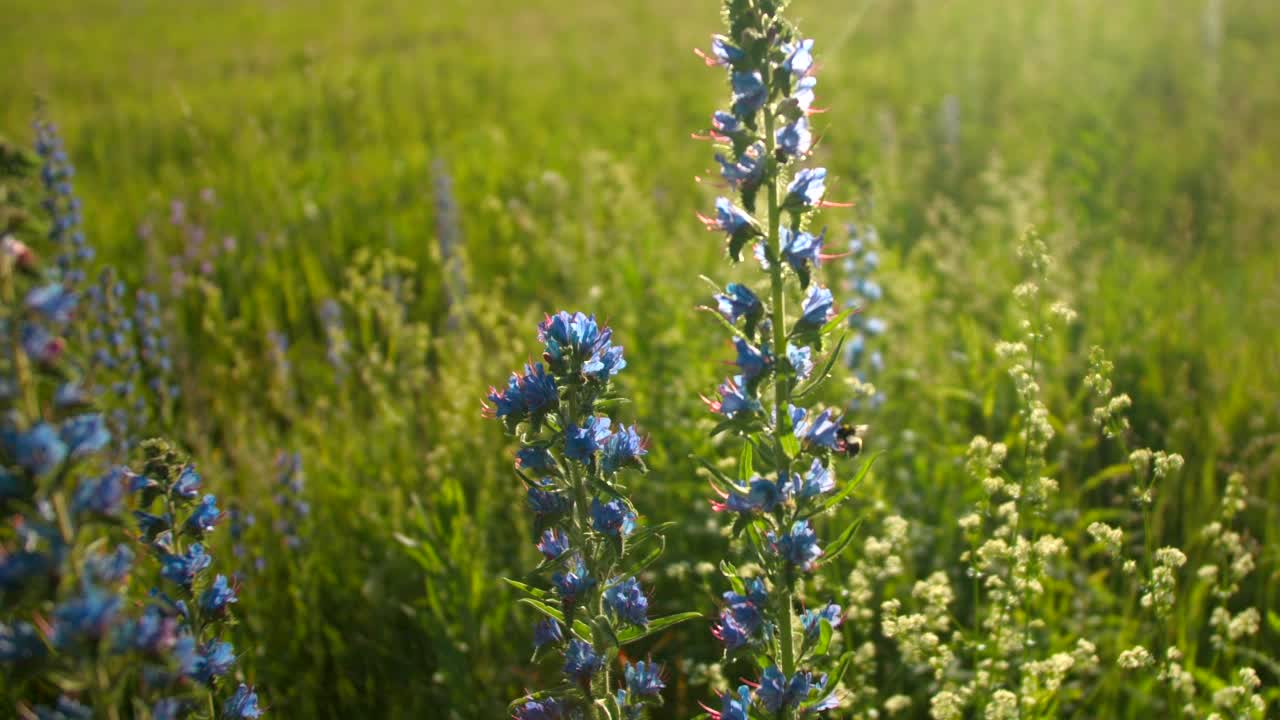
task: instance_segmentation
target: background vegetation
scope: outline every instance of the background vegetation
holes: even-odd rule
[[[45,98],[76,164],[88,231],[102,261],[162,295],[184,390],[170,431],[205,462],[205,479],[255,515],[243,567],[261,576],[239,603],[244,663],[279,717],[492,717],[536,676],[526,660],[534,616],[514,607],[500,577],[519,574],[536,556],[500,428],[479,418],[479,398],[526,354],[541,314],[566,306],[607,316],[631,363],[624,382],[636,420],[652,437],[651,473],[633,497],[646,516],[680,521],[653,593],[658,614],[696,602],[710,617],[720,585],[692,563],[723,554],[690,452],[709,450],[709,418],[697,395],[711,393],[731,353],[695,306],[709,301],[699,277],[721,263],[722,244],[693,218],[715,197],[708,149],[688,136],[705,128],[724,81],[691,54],[719,26],[715,4],[653,0],[606,3],[294,0],[163,3],[149,0],[9,1],[0,31],[0,129],[26,143],[36,95]],[[1131,394],[1134,441],[1183,454],[1186,469],[1157,495],[1155,534],[1200,559],[1196,530],[1214,518],[1226,474],[1244,473],[1252,506],[1242,522],[1261,556],[1240,594],[1243,605],[1280,607],[1280,282],[1280,197],[1280,88],[1269,69],[1280,66],[1280,5],[1262,0],[868,1],[796,0],[792,12],[817,43],[821,73],[818,157],[838,179],[831,196],[858,200],[857,209],[826,214],[836,237],[848,222],[875,224],[884,243],[879,314],[887,320],[885,406],[868,416],[870,448],[884,451],[861,494],[870,534],[892,513],[910,521],[904,576],[878,587],[877,604],[940,568],[961,582],[964,539],[955,522],[983,494],[962,469],[971,436],[1017,437],[1017,402],[994,343],[1019,333],[1010,291],[1023,277],[1013,243],[1034,222],[1060,261],[1052,292],[1078,309],[1081,319],[1048,349],[1042,385],[1060,437],[1049,450],[1062,491],[1059,534],[1125,506],[1119,449],[1088,439],[1090,400],[1080,387],[1092,345],[1108,348],[1118,389]],[[1122,717],[1147,705],[1113,666],[1095,680],[1100,693],[1061,712]],[[1188,591],[1169,629],[1186,651],[1206,643],[1207,593]],[[706,660],[718,652],[704,623],[691,622],[658,641],[657,655]],[[277,451],[302,453],[308,516],[277,500]],[[884,655],[876,680],[882,694],[915,694],[918,713],[927,708],[928,682]],[[1099,643],[1128,631],[1082,620],[1062,587],[1050,621]],[[674,712],[687,717],[710,694],[693,666],[670,671]],[[1252,649],[1276,655],[1279,618],[1252,639]]]

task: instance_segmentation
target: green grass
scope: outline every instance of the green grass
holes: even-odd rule
[[[164,256],[182,245],[170,232],[144,244],[136,230],[147,219],[163,229],[169,200],[216,190],[209,227],[240,239],[238,254],[218,264],[213,288],[171,301],[188,393],[175,431],[217,470],[209,475],[270,517],[268,462],[275,447],[299,448],[306,459],[315,514],[304,553],[268,552],[268,575],[245,585],[244,642],[263,646],[245,662],[280,717],[420,716],[495,717],[508,697],[537,682],[525,650],[533,618],[513,608],[499,579],[534,564],[503,439],[478,417],[478,398],[533,348],[532,323],[556,307],[584,308],[609,318],[632,363],[624,380],[639,423],[653,435],[652,472],[635,497],[648,516],[704,526],[706,493],[688,453],[713,451],[698,393],[711,393],[729,352],[694,306],[707,301],[700,273],[725,280],[721,246],[693,217],[715,197],[710,147],[689,138],[724,101],[721,73],[704,68],[691,51],[719,26],[715,4],[651,0],[621,3],[286,0],[9,2],[0,31],[0,129],[25,140],[36,94],[46,99],[76,162],[90,240],[131,279],[164,282]],[[1133,395],[1135,442],[1182,452],[1189,460],[1180,484],[1160,492],[1158,530],[1179,545],[1211,516],[1227,470],[1245,471],[1257,502],[1248,522],[1264,556],[1243,594],[1257,607],[1276,607],[1280,482],[1275,438],[1280,429],[1280,198],[1280,89],[1268,70],[1280,64],[1280,4],[1225,1],[1216,41],[1201,0],[1025,3],[796,0],[792,11],[819,48],[819,158],[838,178],[832,195],[860,201],[858,210],[828,213],[834,232],[854,217],[875,222],[888,245],[883,309],[891,321],[887,408],[873,419],[873,446],[886,451],[863,498],[874,519],[896,510],[923,528],[909,563],[919,578],[936,566],[955,568],[959,504],[975,499],[954,460],[973,434],[1016,435],[1011,393],[992,346],[1017,332],[1007,299],[1021,272],[1012,245],[1026,223],[1039,224],[1062,263],[1056,291],[1080,309],[1082,320],[1055,350],[1045,384],[1048,401],[1064,431],[1083,424],[1089,407],[1077,391],[1090,345],[1104,345],[1117,363],[1117,386]],[[399,321],[380,318],[355,331],[358,357],[379,349],[394,361],[340,387],[326,371],[317,304],[346,291],[361,248],[408,258],[419,291]],[[450,332],[431,183],[435,160],[451,172],[460,208],[468,298],[463,326]],[[1069,500],[1103,507],[1115,499],[1084,482],[1122,458],[1066,431],[1057,470]],[[659,577],[654,599],[661,608],[712,611],[716,586]],[[654,648],[663,657],[714,657],[706,629],[693,622]],[[722,540],[692,531],[672,540],[670,558],[715,560]],[[1144,712],[1114,672],[1098,682],[1117,717]],[[269,371],[267,331],[290,335],[292,375]],[[680,678],[672,694],[685,716],[708,694]],[[924,693],[924,680],[885,670],[882,689]],[[401,303],[372,298],[368,316]]]

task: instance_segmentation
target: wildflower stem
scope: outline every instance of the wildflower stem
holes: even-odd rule
[[[28,422],[34,423],[40,419],[34,383],[31,378],[30,361],[24,349],[22,341],[22,324],[19,320],[19,304],[14,279],[16,260],[7,256],[0,256],[0,297],[13,314],[9,319],[9,329],[12,336],[9,340],[12,354],[12,366],[17,387],[21,389],[23,410]]]
[[[769,266],[771,288],[773,351],[775,357],[785,357],[786,339],[786,316],[780,232],[780,209],[778,199],[778,168],[775,151],[774,115],[771,108],[766,107],[764,112],[767,167],[766,178],[768,209],[768,240],[771,258]],[[779,599],[779,624],[782,672],[789,678],[795,671],[794,640],[792,630],[792,589],[789,575],[776,591]],[[775,375],[775,454],[778,459],[779,478],[790,478],[789,457],[782,441],[783,433],[790,431],[788,408],[790,387],[779,376]]]
[[[577,547],[586,549],[587,522],[586,513],[588,505],[584,479],[571,462],[566,464],[566,470],[574,492],[573,517],[576,536],[575,541]],[[605,672],[597,675],[585,688],[590,716],[593,720],[600,720],[600,708],[595,702],[596,697],[600,695],[600,682],[603,675],[607,694],[607,667]],[[583,552],[583,561],[593,577],[599,577],[592,553]],[[572,422],[578,422],[577,413],[570,413],[574,416]],[[568,631],[572,631],[571,624]]]

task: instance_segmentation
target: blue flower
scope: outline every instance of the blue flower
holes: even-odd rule
[[[787,355],[789,363],[795,372],[798,379],[803,380],[807,379],[812,373],[814,366],[811,349],[806,346],[798,347],[788,343],[787,350]]]
[[[152,720],[178,720],[185,716],[186,706],[184,702],[177,698],[162,698],[153,705],[151,712],[151,716]]]
[[[500,393],[494,388],[490,388],[488,399],[494,403],[493,407],[485,406],[485,416],[500,418],[507,417],[517,420],[527,417],[539,418],[554,407],[559,401],[558,389],[554,380],[545,370],[541,363],[524,365],[524,375],[512,374],[506,389]]]
[[[170,529],[172,520],[171,516],[167,512],[163,515],[156,515],[139,510],[135,510],[133,513],[135,520],[138,524],[144,538],[148,540],[154,539],[158,535],[163,532]]]
[[[762,581],[756,578],[748,588],[748,595],[741,595],[733,591],[728,591],[723,594],[725,609],[721,612],[732,619],[733,623],[750,635],[754,633],[763,625],[763,609],[767,606],[768,596]]]
[[[198,504],[187,520],[184,527],[187,532],[200,538],[204,533],[211,532],[215,527],[222,515],[216,506],[216,495],[206,494],[199,505]]]
[[[530,699],[515,709],[513,717],[516,720],[561,720],[564,716],[564,709],[560,701],[552,698],[538,700]]]
[[[699,52],[709,66],[729,66],[745,58],[745,52],[731,43],[729,38],[722,35],[712,35],[712,56],[707,56]]]
[[[569,550],[569,539],[563,532],[555,528],[551,528],[543,531],[541,538],[537,545],[538,548],[548,560],[556,559]]]
[[[662,671],[661,666],[652,662],[639,661],[633,665],[628,662],[624,669],[624,675],[628,691],[631,695],[639,697],[657,697],[666,686],[661,677]]]
[[[21,343],[25,353],[39,364],[44,365],[52,365],[59,357],[65,348],[65,342],[60,338],[56,337],[39,325],[28,323],[23,326],[22,331]]]
[[[61,440],[67,446],[72,460],[77,460],[88,456],[99,451],[110,442],[111,436],[101,415],[97,413],[91,413],[72,417],[64,422],[60,431]]]
[[[809,288],[802,305],[802,315],[798,322],[802,325],[813,327],[819,327],[826,323],[833,314],[833,295],[830,290],[815,284]]]
[[[638,626],[646,626],[648,622],[647,614],[648,606],[648,599],[645,595],[639,583],[635,578],[631,577],[608,587],[604,592],[604,601],[610,612],[620,620]]]
[[[834,603],[829,603],[817,610],[806,610],[802,616],[802,623],[806,636],[812,640],[817,638],[820,632],[822,620],[826,620],[833,629],[839,627],[843,621],[842,609]]]
[[[551,618],[544,618],[535,626],[534,633],[534,644],[535,648],[540,648],[549,644],[558,644],[563,641],[563,634],[559,622]]]
[[[745,685],[740,685],[736,693],[725,693],[720,696],[722,705],[719,712],[706,708],[712,720],[749,720],[749,711],[751,704],[750,689]]]
[[[634,530],[636,515],[622,500],[614,499],[602,504],[598,498],[593,498],[590,510],[592,521],[592,526],[597,532],[616,537],[628,535]]]
[[[794,523],[790,531],[779,538],[771,531],[767,535],[771,548],[790,564],[801,568],[807,571],[812,570],[823,551],[818,545],[816,535],[806,519]]]
[[[775,665],[765,669],[755,695],[767,712],[775,713],[786,707],[798,707],[815,690],[821,692],[826,683],[826,675],[821,675],[815,680],[810,672],[796,672],[789,681]],[[838,697],[835,705],[829,705],[825,707],[809,706],[805,708],[805,713],[823,709],[829,709],[838,705]],[[818,704],[827,703],[826,698]]]
[[[582,370],[584,376],[603,382],[616,375],[628,365],[623,356],[624,348],[619,345],[609,345],[595,352],[583,365]]]
[[[725,136],[731,136],[743,131],[744,127],[741,121],[731,114],[723,111],[716,111],[712,117],[712,128],[715,132]]]
[[[611,420],[605,416],[593,416],[588,418],[585,424],[581,427],[571,423],[566,430],[566,435],[564,455],[585,465],[589,465],[595,453],[600,449],[602,444],[611,434]]]
[[[603,660],[594,650],[590,644],[576,638],[571,640],[565,655],[564,674],[584,685],[590,682],[592,676],[603,667]]]
[[[65,696],[60,696],[52,708],[43,705],[35,706],[34,712],[36,720],[93,720],[94,716],[92,709]]]
[[[605,473],[612,473],[629,465],[636,463],[640,457],[646,454],[646,441],[640,437],[634,426],[624,427],[617,432],[611,435],[604,441],[601,451],[601,467]]]
[[[138,619],[129,623],[122,629],[121,636],[122,643],[140,652],[153,656],[162,654],[174,646],[177,641],[178,619],[155,605],[149,605]]]
[[[759,401],[746,395],[743,390],[744,378],[740,375],[725,380],[717,389],[721,399],[717,400],[703,399],[712,412],[722,414],[727,418],[733,418],[737,413],[745,411],[749,413],[759,411],[761,407]]]
[[[747,122],[751,121],[764,105],[768,98],[769,90],[758,71],[749,72],[733,72],[731,76],[732,101],[731,110],[736,117]]]
[[[218,618],[225,616],[230,605],[237,602],[237,588],[223,574],[218,574],[212,584],[201,594],[200,607],[206,615]]]
[[[13,664],[25,664],[44,657],[47,653],[48,649],[42,636],[35,626],[26,622],[18,622],[10,626],[0,622],[0,663]]]
[[[788,691],[788,684],[786,676],[775,666],[770,666],[764,670],[755,694],[758,701],[769,713],[778,713],[785,705],[797,706],[800,700],[791,697]]]
[[[735,324],[742,317],[752,318],[757,317],[763,312],[763,306],[757,295],[744,285],[736,283],[729,283],[726,287],[724,293],[716,294],[715,296],[720,314],[731,324]]]
[[[726,650],[731,652],[748,644],[751,640],[752,633],[741,625],[735,620],[732,612],[727,608],[721,612],[720,620],[712,626],[712,634],[724,644]]]
[[[538,327],[538,339],[545,344],[544,358],[556,374],[566,374],[574,367],[595,358],[597,362],[605,363],[605,357],[611,349],[611,329],[599,327],[594,317],[579,312],[571,313],[560,311],[548,317]],[[626,365],[621,360],[621,348],[617,349],[616,366],[610,374],[614,374]]]
[[[530,509],[537,515],[541,517],[549,517],[557,515],[567,510],[570,504],[569,500],[563,493],[542,489],[551,486],[550,481],[544,481],[543,486],[530,486],[527,491],[527,503]]]
[[[34,426],[24,433],[18,434],[12,443],[14,456],[17,464],[37,477],[45,475],[59,466],[67,456],[67,447],[53,427],[46,423],[41,423]],[[6,437],[6,445],[11,444]]]
[[[177,497],[187,500],[195,500],[198,496],[202,481],[201,477],[192,465],[188,464],[180,471],[179,476],[172,487],[172,493]]]
[[[119,582],[127,577],[131,569],[134,558],[134,554],[128,546],[121,544],[111,553],[92,552],[84,561],[85,576],[89,581],[105,584],[111,584]]]
[[[801,500],[816,497],[833,489],[835,484],[829,469],[824,466],[820,460],[814,459],[809,470],[803,477],[798,474],[793,474],[791,491],[797,500]]]
[[[739,513],[770,512],[776,508],[783,500],[783,489],[776,483],[756,476],[751,479],[747,488],[736,487],[735,491],[720,493],[725,502],[712,501],[712,506],[715,511],[720,512],[726,511]]]
[[[795,157],[802,156],[808,153],[812,145],[812,135],[807,118],[803,115],[795,121],[780,128],[775,131],[776,146],[780,151],[789,156]]]
[[[120,512],[126,491],[124,472],[117,468],[110,471],[100,478],[86,478],[82,479],[72,499],[72,510],[76,515],[91,514],[107,517],[115,516]]]
[[[554,573],[551,579],[552,584],[563,605],[568,609],[573,607],[579,599],[596,585],[596,581],[590,574],[581,558],[574,558],[573,562],[564,573]]]
[[[24,300],[25,307],[40,314],[53,323],[63,324],[70,320],[78,300],[78,296],[61,283],[53,283],[34,288],[28,292]]]
[[[764,607],[768,601],[768,593],[764,581],[758,577],[749,581],[746,585],[747,594],[743,596],[733,592],[726,592],[723,597],[727,603],[732,604],[743,602],[748,602],[760,607]]]
[[[520,449],[516,455],[516,466],[521,469],[537,472],[555,469],[555,459],[545,447],[526,447]]]
[[[54,646],[67,649],[73,643],[82,639],[96,641],[104,637],[119,613],[122,602],[121,598],[113,594],[106,593],[93,586],[87,586],[82,595],[67,601],[54,610],[55,631]]]
[[[825,181],[827,173],[826,168],[806,168],[799,171],[788,186],[786,195],[783,202],[783,208],[795,211],[816,206],[821,202],[825,191]]]
[[[698,216],[708,230],[725,232],[730,242],[730,253],[737,262],[741,245],[751,238],[763,235],[763,231],[753,216],[746,211],[733,204],[728,198],[721,197],[716,200],[716,217]],[[728,164],[723,157],[718,156],[726,174],[732,176],[731,182],[754,182],[758,180],[752,173],[758,168],[754,165]],[[750,162],[755,162],[755,158],[750,158]]]
[[[59,408],[72,408],[87,405],[92,402],[92,396],[86,388],[79,383],[74,381],[61,384],[54,393],[54,404]]]
[[[241,683],[234,694],[223,705],[223,717],[229,720],[253,720],[261,717],[262,711],[258,706],[258,696],[247,684]]]
[[[18,590],[26,586],[29,581],[38,576],[50,574],[55,570],[56,563],[54,559],[43,553],[31,551],[15,551],[0,556],[0,588],[9,591]]]
[[[804,77],[810,73],[813,67],[814,61],[812,50],[814,43],[813,39],[805,39],[797,42],[783,44],[781,49],[785,57],[780,67],[798,78]]]
[[[749,384],[759,377],[772,366],[773,359],[767,352],[757,348],[741,338],[735,338],[734,343],[738,354],[735,363],[742,371],[741,375]]]
[[[228,674],[235,662],[234,648],[231,643],[215,640],[210,640],[201,648],[191,636],[184,636],[178,642],[175,648],[175,653],[182,673],[189,678],[204,684],[211,684],[214,679]]]
[[[834,450],[840,450],[839,428],[830,409],[825,410],[812,420],[807,419],[807,414],[805,410],[792,407],[791,412],[794,428],[792,433],[807,447],[819,447]]]
[[[785,226],[779,229],[780,244],[783,260],[788,264],[798,273],[806,272],[808,264],[820,268],[822,259],[821,253],[825,237],[825,230],[816,236],[806,232],[794,232]],[[761,243],[757,248],[757,257],[767,270],[769,264],[764,255],[764,247]]]
[[[161,573],[164,578],[190,591],[196,576],[211,564],[212,558],[204,550],[202,544],[194,543],[184,554],[164,553],[161,559]]]
[[[722,177],[734,190],[743,191],[757,187],[763,177],[765,149],[763,143],[757,142],[744,150],[735,160],[731,161],[721,154],[717,154],[715,158],[722,168]]]

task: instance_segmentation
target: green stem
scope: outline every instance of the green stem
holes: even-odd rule
[[[31,373],[30,360],[25,352],[22,342],[22,326],[15,282],[16,259],[0,256],[0,296],[9,310],[9,325],[12,369],[20,394],[26,421],[31,424],[38,422],[40,418],[35,385]]]
[[[768,243],[771,257],[770,268],[773,346],[772,351],[776,364],[779,358],[786,357],[786,315],[780,235],[780,209],[778,199],[778,168],[775,155],[774,117],[771,107],[765,106],[766,176],[768,207]],[[779,625],[782,671],[789,678],[795,673],[796,668],[792,620],[793,605],[790,573],[775,591],[779,598]],[[775,370],[775,438],[779,477],[788,479],[790,472],[790,459],[782,443],[782,433],[791,431],[787,412],[790,399],[790,387]]]

